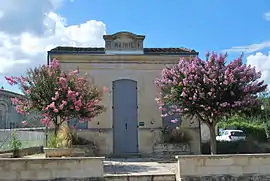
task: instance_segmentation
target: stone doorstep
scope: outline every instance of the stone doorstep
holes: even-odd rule
[[[134,173],[130,174],[107,174],[104,176],[104,180],[107,181],[132,181],[130,180],[139,181],[176,181],[176,175],[174,174],[169,173],[163,174],[159,173],[155,174],[145,174]]]

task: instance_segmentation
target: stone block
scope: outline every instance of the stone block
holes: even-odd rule
[[[230,166],[234,164],[234,160],[233,157],[217,158],[218,159],[212,158],[211,157],[205,160],[205,165],[208,166]]]
[[[43,169],[43,165],[42,162],[38,163],[35,162],[33,163],[26,164],[24,165],[28,167],[24,169],[37,170],[42,170]]]
[[[73,170],[69,170],[69,174],[71,178],[86,178],[91,176],[91,172],[87,171],[89,170],[75,169],[71,169]]]
[[[249,157],[249,164],[252,165],[259,165],[264,164],[264,159],[266,158],[260,157]]]
[[[59,168],[59,165],[57,160],[43,160],[43,161],[40,165],[44,166],[43,167],[43,168],[48,169],[53,169],[51,170]],[[62,166],[61,164],[60,166]]]
[[[201,167],[197,167],[196,174],[197,175],[201,176],[214,175],[221,175],[226,174],[227,176],[228,172],[228,167],[216,166],[209,167],[208,165],[207,167],[205,166]]]
[[[36,178],[45,180],[46,179],[52,179],[53,177],[52,178],[52,174],[51,170],[47,169],[43,169],[41,170],[40,170],[36,173],[37,177]]]
[[[243,174],[248,174],[259,173],[259,167],[255,165],[247,165],[249,166],[244,166],[243,169]]]
[[[14,180],[18,179],[18,172],[14,171],[6,171],[0,170],[0,179],[3,180],[10,180],[14,181]]]
[[[234,165],[243,166],[248,166],[249,164],[249,159],[246,157],[236,157],[232,160],[234,160]]]
[[[37,171],[31,170],[23,170],[25,171],[20,171],[20,177],[19,178],[23,180],[23,179],[27,180],[25,179],[29,180],[37,178]]]
[[[53,169],[51,170],[52,174],[52,178],[63,178],[63,176],[68,177],[70,177],[70,173],[69,170],[65,169],[58,168],[60,169]]]
[[[17,160],[13,160],[15,161],[6,162],[4,163],[9,165],[9,169],[12,170],[25,170],[25,169],[27,165],[27,163],[26,162],[22,160],[23,161],[19,160],[21,161]],[[12,161],[12,158],[11,159]]]
[[[256,173],[263,174],[269,174],[270,172],[270,165],[260,165],[258,168],[258,172]]]
[[[238,175],[243,175],[243,167],[241,166],[229,166],[228,169],[228,174],[231,175],[235,175],[240,176]]]

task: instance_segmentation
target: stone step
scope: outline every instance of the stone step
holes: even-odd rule
[[[147,175],[135,174],[106,174],[104,178],[105,181],[176,181],[176,175],[174,174],[151,174]]]

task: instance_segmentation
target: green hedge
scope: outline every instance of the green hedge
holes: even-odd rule
[[[266,141],[267,139],[267,137],[265,131],[265,125],[261,122],[254,122],[256,121],[251,122],[251,121],[239,116],[234,116],[226,121],[221,122],[218,124],[218,128],[227,129],[239,129],[244,131],[248,137],[252,138],[258,141]]]
[[[263,146],[263,144],[259,144],[253,141],[249,140],[245,141],[231,142],[217,142],[217,154],[242,154],[261,153],[269,153],[270,151],[270,149],[267,147]],[[210,154],[210,144],[208,143],[202,143],[202,154]]]

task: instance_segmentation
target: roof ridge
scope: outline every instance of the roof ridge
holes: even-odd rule
[[[183,47],[159,47],[161,48],[158,47],[154,48],[143,48],[145,53],[172,53],[170,54],[177,53],[186,53],[199,54],[194,49],[190,49]],[[50,50],[49,52],[90,52],[88,53],[97,52],[105,52],[105,48],[103,47],[82,47],[64,46],[59,46]]]

